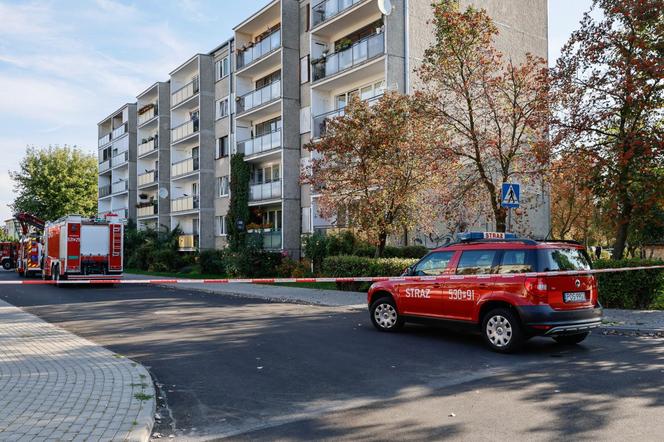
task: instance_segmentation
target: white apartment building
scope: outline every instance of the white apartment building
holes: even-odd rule
[[[357,96],[364,100],[376,100],[387,89],[408,93],[418,86],[415,71],[432,39],[430,2],[422,0],[393,0],[391,11],[380,10],[384,3],[377,0],[274,0],[233,28],[232,37],[208,53],[195,55],[171,72],[169,82],[157,83],[138,96],[138,131],[136,138],[140,151],[135,167],[139,183],[126,207],[139,205],[139,226],[181,227],[180,247],[182,251],[224,247],[230,194],[230,155],[240,151],[251,170],[248,232],[261,236],[265,249],[282,250],[298,258],[302,234],[336,227],[333,221],[319,218],[316,208],[316,195],[299,183],[300,168],[310,155],[302,146],[323,136],[327,119],[341,114],[350,97]],[[496,45],[513,59],[520,60],[528,52],[547,57],[547,0],[460,0],[462,7],[470,4],[487,9],[501,31]],[[536,235],[546,236],[549,224],[548,198],[540,189],[522,189],[529,204],[529,220]],[[112,182],[100,156],[100,212],[121,207],[125,200],[107,202],[102,186]],[[101,139],[113,124],[104,119],[99,128]],[[434,246],[435,238],[418,238],[416,233],[411,238]],[[149,116],[152,103],[157,104],[153,121]],[[158,135],[158,147],[153,146],[151,137]],[[505,7],[505,3],[518,3],[518,7]]]

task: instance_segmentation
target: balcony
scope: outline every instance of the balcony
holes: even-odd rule
[[[148,217],[158,215],[158,205],[156,202],[152,202],[140,207],[137,207],[137,217]]]
[[[313,117],[313,138],[317,139],[325,135],[327,125],[329,121],[334,118],[344,116],[345,114],[345,108],[341,108]],[[371,105],[376,102],[381,98],[383,94],[381,94],[374,97],[364,100],[363,100]]]
[[[280,231],[260,232],[256,233],[256,232],[248,234],[249,238],[259,244],[262,244],[262,247],[267,250],[280,250],[282,247],[282,232]]]
[[[184,160],[179,161],[175,163],[172,163],[171,174],[173,178],[186,175],[194,172],[199,170],[200,161],[198,157],[191,157]]]
[[[190,120],[171,129],[171,142],[175,143],[188,137],[198,132],[199,130],[199,120]]]
[[[154,151],[158,148],[158,137],[156,134],[153,139],[149,139],[143,143],[140,144],[137,149],[137,153],[139,157],[145,155]]]
[[[117,154],[110,159],[110,167],[112,168],[117,167],[124,164],[128,162],[128,151],[125,151],[118,154]]]
[[[152,185],[157,183],[158,175],[158,171],[154,170],[143,174],[138,175],[137,178],[137,184],[139,187],[144,186]]]
[[[239,97],[237,103],[237,112],[238,114],[246,112],[264,105],[281,97],[281,81],[279,80],[261,88],[248,93]]]
[[[137,121],[139,126],[153,119],[157,114],[157,105],[153,103],[145,106],[144,107],[143,113],[139,113]]]
[[[99,172],[101,173],[106,171],[110,169],[110,160],[107,160],[100,163],[99,164]]]
[[[112,183],[111,188],[111,194],[115,194],[124,192],[128,190],[128,181],[126,180],[121,180],[116,182]]]
[[[195,95],[199,92],[199,80],[197,76],[190,82],[185,85],[171,94],[171,107],[173,108],[184,102]]]
[[[178,238],[178,246],[180,251],[188,251],[197,249],[199,246],[199,235],[195,234],[189,234],[185,235],[180,235]]]
[[[282,181],[278,180],[267,183],[263,183],[250,185],[250,190],[249,201],[262,201],[275,199],[281,197],[281,182]]]
[[[315,27],[324,22],[338,15],[363,0],[325,0],[312,7],[312,27]]]
[[[267,134],[238,142],[238,150],[243,153],[247,157],[281,148],[282,144],[281,139],[281,129]]]
[[[187,196],[171,200],[171,212],[175,213],[178,212],[183,212],[195,210],[199,208],[199,196]]]
[[[316,81],[324,79],[362,64],[375,58],[382,56],[385,48],[384,39],[384,31],[367,37],[344,49],[328,55],[321,60],[312,64],[313,74],[313,80]]]
[[[120,208],[116,209],[112,209],[110,213],[114,214],[121,218],[122,219],[127,219],[128,217],[128,209],[126,208]]]
[[[112,191],[112,187],[109,183],[109,185],[104,185],[99,187],[98,190],[98,196],[99,198],[103,198],[108,196],[111,195]]]
[[[238,52],[237,59],[237,69],[239,70],[250,65],[277,50],[281,47],[281,30],[279,29],[267,36],[259,42],[252,44],[254,45],[241,52]]]
[[[110,132],[108,133],[100,138],[99,138],[98,142],[98,146],[100,147],[107,144],[111,142],[112,138],[112,136]]]
[[[112,139],[116,139],[127,133],[127,123],[125,122],[120,126],[116,128],[112,131]]]

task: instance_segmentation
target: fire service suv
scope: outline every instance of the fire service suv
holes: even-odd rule
[[[123,271],[123,224],[116,215],[109,215],[103,220],[83,219],[79,216],[68,216],[46,224],[44,234],[43,278],[48,279],[58,280],[63,279],[75,280],[101,279],[105,280],[120,279]]]
[[[534,336],[546,336],[565,344],[576,344],[582,341],[601,323],[602,309],[598,301],[598,289],[595,277],[589,274],[559,275],[546,273],[565,271],[584,271],[590,269],[590,260],[582,245],[570,242],[538,241],[516,238],[513,234],[472,232],[461,235],[459,241],[431,252],[404,272],[404,276],[421,276],[421,280],[384,281],[373,284],[368,294],[368,303],[372,322],[377,329],[383,331],[394,331],[407,322],[418,322],[436,320],[458,325],[467,325],[480,330],[485,341],[492,350],[505,353],[515,351],[528,339]]]
[[[16,242],[0,242],[0,264],[4,270],[10,270],[15,267],[17,262],[18,250],[19,244]]]

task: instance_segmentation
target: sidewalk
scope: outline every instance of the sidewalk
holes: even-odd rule
[[[656,310],[632,310],[610,309],[605,309],[602,328],[610,332],[633,333],[638,335],[643,334],[664,337],[664,311]]]
[[[73,440],[99,440],[147,441],[154,421],[155,394],[150,375],[144,367],[91,342],[63,330],[0,300],[0,410],[0,441]]]

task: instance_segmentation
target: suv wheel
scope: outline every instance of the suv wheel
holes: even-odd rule
[[[484,317],[482,323],[482,334],[485,341],[492,350],[503,353],[510,353],[519,349],[525,340],[517,317],[509,310],[505,308],[497,308],[488,312]]]
[[[553,339],[558,343],[566,345],[574,345],[579,343],[586,339],[590,332],[585,332],[585,333],[566,335],[555,336]]]
[[[404,323],[403,318],[399,315],[394,302],[391,298],[386,297],[382,297],[373,302],[370,307],[370,314],[373,325],[380,331],[394,331],[402,327]]]

